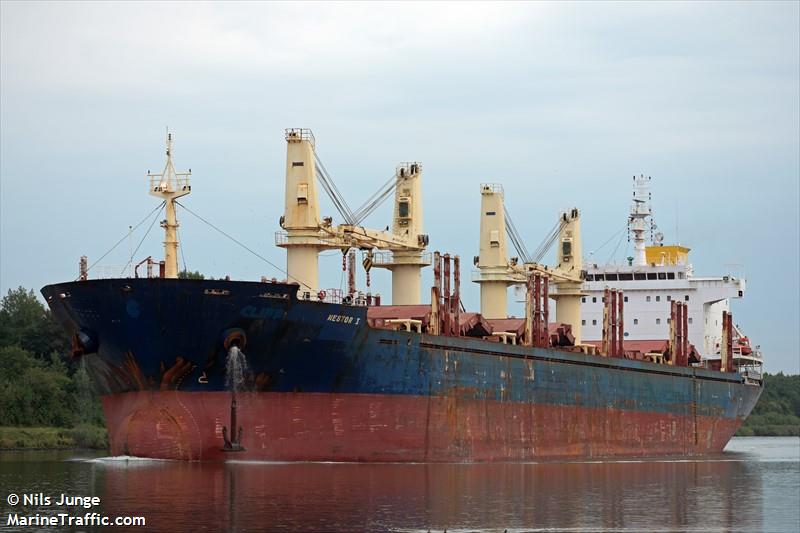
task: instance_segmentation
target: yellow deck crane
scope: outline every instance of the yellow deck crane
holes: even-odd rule
[[[392,304],[419,304],[421,297],[421,268],[430,264],[430,255],[425,253],[428,237],[423,231],[421,180],[421,164],[417,162],[400,164],[393,177],[357,211],[350,210],[315,152],[315,139],[310,129],[286,129],[287,151],[286,170],[285,210],[280,223],[284,231],[276,232],[276,245],[287,249],[287,273],[290,281],[299,283],[301,297],[308,298],[318,294],[318,253],[327,249],[340,249],[345,255],[353,247],[365,252],[364,265],[367,271],[373,266],[392,270]],[[392,231],[381,231],[363,227],[360,223],[393,192],[395,196],[394,217]],[[320,218],[317,191],[318,180],[322,185],[345,220],[344,224],[334,225],[330,217]]]
[[[490,319],[502,319],[507,317],[507,288],[511,285],[527,284],[530,277],[536,275],[547,278],[554,284],[556,290],[548,295],[557,300],[556,321],[571,325],[576,344],[580,344],[581,334],[580,306],[582,294],[581,289],[583,280],[580,229],[580,212],[575,208],[561,214],[557,225],[536,253],[531,255],[525,247],[505,207],[503,187],[498,184],[481,184],[480,255],[475,257],[474,263],[478,270],[473,276],[473,280],[481,285],[481,314]],[[552,268],[538,262],[555,240],[559,243],[557,255],[558,264]],[[521,257],[509,258],[506,237],[508,235]]]

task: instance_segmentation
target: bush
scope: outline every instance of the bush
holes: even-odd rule
[[[787,376],[782,373],[774,374],[764,373],[764,390],[759,401],[750,415],[736,434],[740,436],[756,435],[761,436],[800,436],[800,375]]]
[[[36,357],[45,361],[49,359],[51,352],[63,353],[69,348],[69,338],[66,333],[53,318],[51,312],[38,300],[33,291],[26,291],[22,286],[15,290],[9,290],[6,296],[0,300],[0,347],[18,346],[27,350]]]
[[[87,424],[79,424],[68,432],[75,446],[83,448],[108,449],[108,439],[107,432],[104,428]]]
[[[68,337],[54,320],[51,313],[37,299],[33,292],[20,287],[0,300],[0,449],[17,448],[51,448],[74,447],[107,448],[108,443],[101,403],[84,368],[73,363],[65,364],[63,354],[69,346]]]
[[[46,449],[83,448],[107,449],[108,445],[107,435],[105,429],[87,425],[80,425],[72,429],[45,427],[0,427],[0,449]]]
[[[15,346],[0,348],[0,425],[21,426],[45,426],[66,427],[71,426],[75,418],[71,400],[70,387],[71,381],[63,364],[57,361],[49,365],[35,358],[27,351]]]
[[[83,367],[79,367],[72,377],[70,386],[70,390],[72,397],[72,403],[71,407],[75,415],[76,423],[98,426],[104,426],[104,416],[100,399],[93,388],[89,375]]]

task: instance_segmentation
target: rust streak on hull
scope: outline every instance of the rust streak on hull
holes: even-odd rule
[[[236,459],[294,461],[478,462],[631,456],[698,455],[720,452],[741,423],[737,418],[710,417],[637,411],[443,397],[395,396],[367,394],[260,393],[237,394],[240,422],[247,429],[242,439],[247,451],[237,453]],[[111,453],[170,459],[197,460],[223,460],[227,457],[221,450],[223,426],[227,424],[231,396],[223,392],[185,393],[170,391],[144,391],[105,396],[103,402],[109,429]]]

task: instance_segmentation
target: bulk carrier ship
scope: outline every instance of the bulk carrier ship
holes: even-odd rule
[[[709,327],[716,351],[692,341],[692,307],[678,297],[653,304],[669,323],[667,333],[646,346],[629,339],[632,325],[625,307],[640,275],[678,273],[683,266],[668,259],[651,264],[644,246],[645,264],[631,262],[614,283],[592,265],[587,272],[582,259],[579,210],[563,212],[548,240],[556,245],[557,264],[552,268],[539,263],[541,253],[528,254],[505,210],[501,185],[481,184],[480,241],[472,280],[480,284],[481,312],[466,312],[461,303],[460,257],[427,252],[428,238],[423,231],[421,163],[399,164],[393,177],[361,209],[350,210],[316,154],[313,135],[307,129],[288,129],[287,138],[285,208],[275,242],[287,252],[286,280],[178,279],[177,199],[191,192],[188,174],[174,171],[171,139],[168,135],[166,166],[161,174],[150,174],[149,192],[164,202],[165,260],[145,260],[147,275],[90,280],[85,257],[77,281],[44,286],[42,293],[55,316],[73,337],[72,355],[85,366],[102,397],[112,454],[187,460],[359,461],[438,462],[504,461],[623,456],[698,455],[720,452],[752,409],[762,390],[759,353],[750,352],[745,360],[727,303],[719,307],[718,330]],[[384,268],[392,273],[392,305],[382,305],[380,296],[356,290],[357,250],[365,270]],[[319,288],[318,255],[322,250],[340,250],[348,281],[346,290]],[[394,196],[393,227],[378,232],[360,224],[384,199]],[[345,222],[320,217],[317,193],[319,183],[331,197]],[[508,317],[508,287],[523,287],[524,318]],[[435,275],[429,303],[422,303],[421,269],[432,266]],[[580,336],[588,318],[601,327],[586,330],[599,338],[584,342]],[[632,215],[632,229],[639,238],[645,218]],[[507,237],[525,254],[508,256]],[[555,321],[550,317],[550,300],[556,300]],[[724,285],[718,302],[726,299],[730,286]],[[631,285],[618,281],[631,274]]]

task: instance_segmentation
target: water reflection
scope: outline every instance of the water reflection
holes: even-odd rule
[[[758,528],[762,522],[762,504],[759,491],[752,491],[753,484],[761,485],[758,469],[743,461],[722,460],[702,462],[678,462],[461,465],[270,464],[258,463],[144,465],[133,468],[110,467],[103,473],[102,500],[118,514],[135,514],[147,509],[148,524],[177,531],[203,529],[240,531],[261,530],[409,530],[551,528],[585,530],[589,528],[630,529],[713,529]]]
[[[643,461],[519,464],[359,464],[191,463],[110,458],[66,460],[63,453],[0,454],[0,491],[101,496],[103,514],[146,516],[147,530],[187,532],[210,531],[420,531],[530,530],[571,531],[796,531],[800,529],[800,439],[733,439],[733,450],[708,460]],[[2,500],[0,508],[3,525],[10,509]],[[57,513],[59,509],[27,509],[27,513]]]

